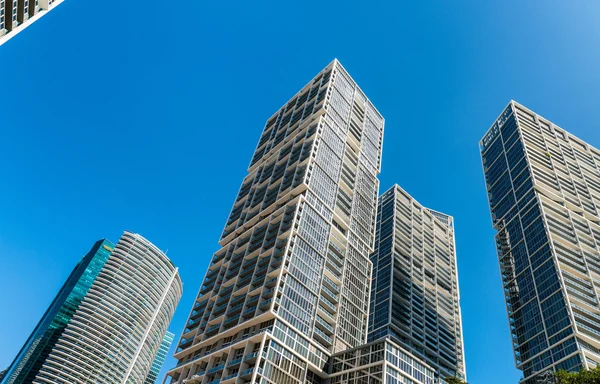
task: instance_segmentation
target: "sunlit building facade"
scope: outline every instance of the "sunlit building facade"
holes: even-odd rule
[[[119,240],[68,324],[58,339],[32,382],[38,384],[97,383],[109,384],[143,383],[150,370],[182,293],[182,285],[177,269],[162,251],[139,235],[126,231]]]
[[[332,356],[332,372],[329,383],[334,384],[439,384],[447,384],[444,380],[437,379],[434,369],[399,345],[391,337],[386,337],[361,346],[338,353]]]
[[[31,383],[50,354],[85,297],[108,259],[114,247],[112,243],[106,240],[101,240],[96,242],[92,248],[81,260],[74,269],[38,324],[3,377],[2,384],[12,384]]]
[[[537,376],[545,371],[564,369],[570,371],[594,367],[600,362],[600,151],[523,106],[512,100],[486,134],[480,144],[493,224],[497,231],[496,240],[509,321],[517,367],[523,371],[525,384],[535,383]]]
[[[371,268],[369,255],[373,250],[375,220],[384,120],[336,59],[323,70],[267,121],[221,237],[221,249],[215,252],[174,354],[179,363],[167,373],[171,383],[261,383],[268,384],[319,383],[327,374],[327,364],[332,354],[361,345],[366,342]]]
[[[373,278],[371,292],[371,306],[369,328],[369,342],[384,337],[390,337],[402,347],[434,369],[438,378],[453,377],[466,377],[454,232],[454,222],[452,217],[423,206],[396,184],[380,196],[377,217],[377,228],[375,238],[375,252],[370,256],[373,263]]]
[[[0,46],[26,28],[32,23],[50,11],[63,2],[63,0],[0,0]]]

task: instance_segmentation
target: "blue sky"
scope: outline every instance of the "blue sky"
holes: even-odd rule
[[[596,1],[406,1],[201,2],[192,6],[166,6],[164,2],[120,2],[118,7],[103,7],[89,0],[68,0],[0,49],[0,130],[2,141],[0,176],[0,288],[1,328],[0,369],[8,366],[79,258],[101,237],[116,241],[125,228],[140,233],[165,250],[180,269],[185,292],[170,329],[179,335],[208,264],[266,119],[336,56],[386,118],[381,193],[396,182],[426,206],[455,216],[468,377],[471,384],[515,384],[521,376],[514,366],[478,148],[479,139],[512,98],[594,145],[600,147],[599,107],[600,103],[600,4]]]

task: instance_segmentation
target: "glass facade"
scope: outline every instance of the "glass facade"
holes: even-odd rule
[[[174,334],[167,331],[161,343],[155,358],[151,366],[149,373],[144,382],[144,384],[152,384],[156,383],[159,374],[161,370],[166,358],[172,343],[174,339]]]
[[[69,323],[112,252],[114,245],[106,240],[99,240],[77,265],[49,307],[39,323],[7,371],[2,384],[16,384],[32,382]]]
[[[545,371],[562,369],[576,371],[583,367],[595,367],[600,361],[600,308],[598,292],[600,284],[600,151],[594,148],[533,112],[513,101],[506,108],[481,141],[480,145],[493,225],[497,231],[496,242],[503,286],[517,367],[524,372],[524,383],[535,383],[535,376]]]
[[[369,342],[388,336],[424,361],[436,371],[438,377],[466,377],[464,356],[453,221],[451,216],[425,208],[400,187],[396,185],[380,196],[375,239],[375,252],[370,256],[373,263],[373,277],[371,293],[371,306],[369,328]]]
[[[182,293],[182,284],[177,269],[162,251],[138,234],[125,231],[117,243],[67,326],[43,363],[33,383],[43,384],[98,383],[108,384],[143,383],[146,378],[164,337]]]
[[[445,384],[444,380],[436,381],[434,369],[409,353],[389,338],[384,338],[359,347],[336,354],[332,358],[332,371],[330,384],[432,384],[436,383]]]
[[[179,364],[168,372],[172,383],[256,382],[277,384],[319,382],[324,375],[327,361],[333,353],[355,347],[366,342],[371,266],[368,256],[373,250],[375,219],[384,120],[336,59],[323,70],[267,121],[224,229],[220,242],[221,248],[213,257],[174,354]]]

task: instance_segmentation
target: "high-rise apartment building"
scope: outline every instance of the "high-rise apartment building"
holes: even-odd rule
[[[371,306],[369,328],[369,341],[379,340],[383,337],[389,337],[405,349],[432,367],[441,378],[458,376],[464,378],[466,374],[464,355],[453,221],[452,217],[424,207],[396,184],[379,198],[375,243],[375,252],[370,256],[373,263],[373,278],[371,292]]]
[[[215,253],[186,324],[175,354],[179,364],[168,372],[172,383],[262,383],[283,384],[317,382],[326,375],[325,366],[332,354],[361,345],[366,341],[372,263],[368,258],[373,249],[375,218],[384,120],[338,61],[334,60],[267,121],[221,237],[221,249]]]
[[[53,9],[64,0],[0,0],[0,46],[38,19]]]
[[[524,384],[535,383],[535,376],[542,372],[562,369],[574,371],[584,367],[595,367],[600,361],[600,163],[600,151],[512,100],[481,141],[480,145],[493,224],[497,232],[496,239],[500,267],[517,367],[524,372]]]
[[[163,252],[139,235],[125,231],[116,246],[105,240],[98,241],[75,269],[9,369],[2,384],[18,384],[33,383],[40,384],[95,383],[114,384],[144,382],[162,342],[168,326],[182,293],[182,284],[177,270]]]
[[[68,325],[45,361],[34,381],[35,384],[98,383],[108,384],[143,383],[146,378],[166,332],[182,293],[182,283],[177,269],[163,252],[140,235],[126,231],[118,241],[113,251]]]
[[[106,240],[99,240],[76,266],[36,327],[9,368],[4,378],[3,384],[16,384],[32,382],[74,315],[101,270],[104,266],[114,248],[113,244]]]
[[[159,349],[153,362],[150,370],[143,384],[155,384],[162,368],[171,346],[174,339],[174,334],[167,331],[160,345]]]

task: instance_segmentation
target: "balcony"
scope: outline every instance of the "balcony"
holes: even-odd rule
[[[199,309],[204,307],[207,304],[208,300],[209,299],[205,299],[201,301],[196,303],[194,306],[195,311],[196,310],[200,310]]]
[[[261,303],[259,307],[264,310],[268,309],[270,306],[273,300],[272,298],[267,300],[266,300]]]
[[[272,297],[275,290],[275,288],[270,288],[262,293],[262,295],[264,298],[268,298]]]
[[[208,373],[211,374],[221,370],[224,369],[225,365],[226,364],[222,363],[220,364],[210,369],[209,369]]]
[[[238,313],[244,307],[244,303],[243,302],[229,309],[228,314],[231,315]]]
[[[257,307],[255,306],[252,307],[242,313],[242,317],[245,318],[249,317],[254,315],[255,312]]]
[[[250,275],[249,275],[241,280],[238,281],[237,284],[238,289],[242,288],[249,284],[252,277],[251,273]]]
[[[254,371],[254,367],[250,368],[249,368],[241,372],[240,372],[239,376],[241,377],[245,377],[250,376],[252,375]]]
[[[325,294],[325,297],[329,300],[337,303],[339,300],[337,294],[336,294],[324,285],[322,285],[321,288],[321,292]]]
[[[333,341],[332,341],[331,337],[328,336],[319,329],[317,328],[314,329],[314,334],[317,338],[317,340],[321,341],[324,345],[329,346],[329,347],[333,345]]]
[[[232,323],[236,322],[239,318],[241,316],[237,315],[229,319],[224,322],[224,326],[227,327],[228,325],[232,325]]]
[[[277,277],[275,277],[271,279],[266,281],[264,285],[264,286],[269,288],[274,287],[277,281]]]
[[[332,303],[326,298],[322,296],[321,298],[320,296],[320,302],[324,304],[326,309],[329,309],[331,314],[335,314],[336,312],[336,308],[334,304]]]
[[[322,329],[323,329],[331,334],[335,333],[334,332],[334,330],[333,326],[332,326],[319,316],[317,314],[316,319],[316,325],[322,327]]]
[[[221,379],[222,382],[235,378],[238,376],[238,372],[236,372],[232,374],[226,376]]]
[[[243,361],[243,357],[239,357],[239,358],[234,359],[229,363],[228,368],[235,366],[239,364]]]

